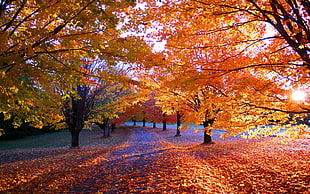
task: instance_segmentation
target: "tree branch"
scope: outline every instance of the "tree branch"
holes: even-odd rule
[[[299,65],[297,64],[289,64],[285,65],[282,63],[272,63],[268,64],[258,64],[245,66],[237,68],[231,69],[221,69],[205,68],[197,68],[195,69],[204,70],[212,71],[225,72],[230,72],[237,71],[249,68],[258,67],[264,68],[269,67],[283,67],[288,65],[293,66],[305,66],[306,64]]]
[[[3,30],[3,32],[10,28],[13,23],[19,14],[25,6],[27,2],[27,0],[24,0],[22,4],[21,5],[12,18],[6,25],[6,26]]]
[[[305,114],[310,113],[310,109],[305,108],[301,108],[305,110],[306,111],[293,111],[285,110],[277,108],[273,108],[262,106],[257,105],[249,103],[243,102],[242,104],[252,107],[257,108],[268,110],[273,111],[281,112],[286,113],[301,114]]]
[[[75,14],[70,18],[66,20],[63,24],[58,25],[54,30],[48,33],[49,35],[45,37],[44,37],[36,42],[31,46],[33,48],[40,45],[43,42],[50,38],[50,36],[55,35],[61,31],[67,24],[75,18],[82,12],[85,10],[86,10],[87,7],[92,4],[95,0],[93,0],[89,2],[83,7]]]

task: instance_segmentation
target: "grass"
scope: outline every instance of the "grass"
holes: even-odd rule
[[[0,143],[0,150],[5,150],[24,149],[45,148],[52,148],[59,147],[68,146],[70,141],[70,133],[67,131],[58,131],[60,132],[48,133],[35,136],[28,136],[21,139],[8,140],[2,141]]]
[[[50,133],[43,134],[35,136],[28,136],[21,139],[10,140],[0,141],[0,151],[10,150],[27,149],[53,148],[69,147],[71,142],[71,133],[67,130],[61,130],[61,131]],[[103,131],[98,129],[90,130],[83,130],[80,134],[80,146],[85,147],[83,146],[98,145],[116,144],[120,142],[125,138],[126,134],[122,132],[121,128],[116,132],[111,134],[111,137],[106,138],[102,138]]]

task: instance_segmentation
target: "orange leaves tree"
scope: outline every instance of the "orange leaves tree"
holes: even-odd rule
[[[146,1],[146,11],[148,15],[145,20],[150,31],[149,36],[166,42],[166,49],[162,51],[166,59],[158,63],[151,61],[147,67],[153,71],[157,70],[164,74],[168,72],[178,78],[171,80],[168,87],[182,83],[183,92],[193,93],[193,87],[197,89],[194,94],[198,95],[200,88],[209,87],[216,89],[209,95],[221,94],[221,98],[212,98],[213,104],[221,104],[222,108],[218,112],[221,116],[217,118],[213,125],[227,129],[229,135],[234,135],[258,126],[285,123],[289,120],[289,113],[301,114],[303,118],[310,112],[309,105],[309,97],[304,103],[295,103],[290,97],[292,91],[298,89],[309,91],[309,24],[309,3],[305,1],[229,1],[190,0],[186,1],[174,1],[164,2]]]

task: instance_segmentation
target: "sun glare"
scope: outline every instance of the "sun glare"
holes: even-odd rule
[[[304,101],[306,99],[307,95],[304,91],[296,90],[298,91],[295,91],[293,92],[291,97],[292,97],[293,100],[298,101]]]

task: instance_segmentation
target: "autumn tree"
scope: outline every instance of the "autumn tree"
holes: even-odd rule
[[[150,71],[146,71],[146,70],[139,74],[137,74],[141,83],[138,91],[142,94],[150,94],[144,98],[149,98],[154,99],[155,105],[161,109],[161,115],[158,114],[158,118],[163,121],[163,130],[167,130],[166,129],[167,120],[176,116],[173,120],[177,125],[176,132],[176,136],[180,136],[181,130],[181,118],[183,114],[183,110],[182,103],[178,98],[173,91],[174,91],[176,83],[173,85],[166,84],[169,83],[173,77],[172,75],[163,72],[158,70],[151,69]]]
[[[60,89],[59,93],[63,93],[63,112],[65,119],[67,125],[71,134],[71,147],[79,147],[79,135],[83,128],[91,113],[94,108],[95,99],[98,95],[102,94],[106,86],[101,86],[102,79],[98,79],[97,76],[103,75],[98,73],[98,69],[104,69],[103,63],[95,63],[89,62],[80,67],[83,69],[84,79],[85,79],[84,84],[79,85],[73,88],[73,92],[67,93]],[[93,78],[96,76],[96,79]]]
[[[144,116],[144,121],[148,122],[152,122],[153,124],[153,128],[156,128],[156,123],[162,123],[163,119],[163,114],[160,108],[161,107],[156,106],[156,101],[152,96],[150,99],[145,101],[140,104],[142,104],[141,111],[143,112]],[[150,95],[153,96],[153,94]]]
[[[142,112],[141,103],[140,101],[135,101],[137,102],[133,102],[131,106],[127,107],[125,111],[122,116],[125,117],[129,118],[127,119],[133,122],[133,126],[136,126],[136,122],[139,121],[143,121],[145,119],[145,115],[143,111]]]
[[[1,82],[0,99],[0,112],[5,113],[5,120],[14,116],[14,126],[20,125],[21,121],[29,122],[36,127],[41,127],[49,122],[58,123],[61,119],[62,93],[55,91],[55,87],[60,87],[66,93],[79,93],[76,89],[80,90],[81,95],[89,89],[83,78],[83,71],[80,67],[85,63],[84,58],[104,60],[109,66],[113,66],[120,61],[135,61],[138,55],[143,52],[140,39],[132,37],[120,38],[121,31],[116,27],[122,19],[122,11],[135,4],[133,1],[105,1],[89,0],[76,2],[70,1],[1,1],[0,10],[0,38],[2,43],[0,47],[0,76]]]
[[[216,120],[220,111],[223,106],[220,99],[217,99],[222,97],[214,87],[210,86],[200,86],[196,84],[188,85],[187,84],[183,85],[181,81],[177,77],[177,83],[176,88],[169,87],[169,96],[165,96],[166,100],[174,100],[178,101],[181,106],[180,110],[176,111],[177,117],[177,132],[176,136],[180,136],[180,130],[183,129],[183,130],[187,129],[190,124],[194,124],[197,126],[203,124],[204,138],[203,143],[209,143],[212,141],[211,137],[213,128],[213,124]],[[180,128],[180,122],[182,116],[184,124]],[[159,96],[157,97],[163,99],[163,96]],[[167,83],[163,83],[163,84],[167,86]]]
[[[249,68],[251,72],[265,73],[279,73],[279,78],[286,79],[289,83],[293,78],[295,82],[291,84],[290,88],[296,88],[305,86],[307,87],[309,79],[307,67],[308,54],[300,54],[306,52],[307,48],[308,20],[306,19],[308,13],[307,8],[308,4],[303,1],[264,1],[260,2],[252,1],[231,1],[227,2],[219,1],[191,1],[175,2],[169,2],[161,4],[149,9],[150,21],[160,27],[158,31],[153,31],[155,36],[160,36],[163,40],[167,40],[167,50],[166,55],[171,57],[176,65],[181,65],[184,70],[189,69],[191,72],[193,68],[205,71],[210,71],[218,75],[224,75]],[[166,14],[158,20],[154,20],[153,16],[159,14]],[[305,105],[302,112],[310,111]],[[300,77],[295,77],[297,73]],[[297,33],[299,38],[296,38]]]
[[[202,86],[216,86],[218,92],[228,100],[223,105],[227,111],[221,113],[225,121],[220,119],[212,125],[226,127],[228,134],[234,135],[257,126],[263,126],[269,123],[275,124],[275,120],[285,123],[291,112],[305,116],[309,113],[309,100],[302,103],[296,103],[290,97],[293,90],[301,89],[309,92],[309,81],[308,54],[304,53],[309,49],[307,45],[309,41],[308,36],[308,4],[304,1],[207,1],[190,0],[179,2],[161,2],[147,1],[146,8],[147,15],[144,19],[150,32],[149,37],[155,37],[160,41],[167,42],[165,48],[162,52],[163,56],[160,61],[151,59],[147,62],[146,68],[163,73],[170,72],[174,75],[179,74],[177,81],[168,83],[167,87],[179,83],[181,79],[185,85],[196,85],[198,79],[201,85],[196,90],[196,94]],[[214,99],[213,103],[218,104],[218,99]]]
[[[128,73],[126,69],[117,67],[119,68],[109,71],[111,75],[108,81],[101,82],[100,90],[101,90],[100,94],[95,97],[94,105],[94,109],[92,112],[92,117],[88,123],[93,123],[97,124],[100,128],[104,130],[103,137],[109,137],[111,132],[110,127],[114,130],[115,124],[113,120],[117,119],[121,114],[125,112],[128,107],[132,106],[132,103],[135,101],[136,95],[132,89],[132,87],[136,83],[128,77]]]
[[[90,86],[83,85],[81,86],[77,86],[76,91],[77,95],[73,96],[67,97],[63,108],[63,112],[65,117],[65,120],[68,126],[69,130],[71,134],[71,147],[78,147],[79,145],[79,135],[83,128],[86,120],[88,120],[89,115],[92,107],[93,105],[93,99],[95,94],[90,95],[91,89],[90,91]]]

